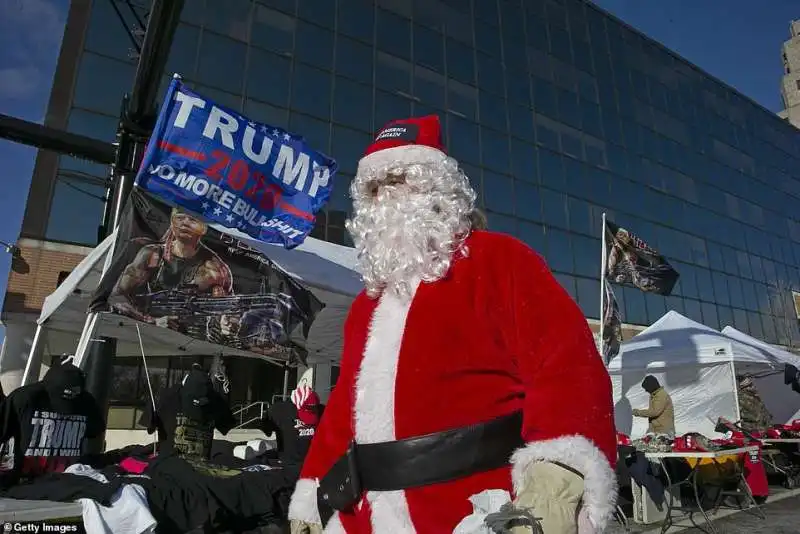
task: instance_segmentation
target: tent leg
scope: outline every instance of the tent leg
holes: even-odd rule
[[[285,365],[284,370],[283,385],[282,392],[283,398],[284,400],[288,398],[288,393],[289,371],[289,367]]]
[[[83,369],[85,365],[86,356],[88,352],[90,343],[95,332],[99,318],[97,313],[90,313],[87,316],[81,336],[75,353],[75,357],[73,362],[75,366]]]
[[[25,367],[21,385],[27,385],[38,381],[41,371],[42,363],[42,359],[44,351],[44,339],[46,332],[40,323],[36,330],[28,358]]]

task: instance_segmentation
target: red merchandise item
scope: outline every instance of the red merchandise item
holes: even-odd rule
[[[429,116],[392,121],[379,130],[374,139],[365,152],[365,157],[380,151],[412,145],[429,148],[444,153],[444,148],[441,137],[441,129],[439,117],[434,114]],[[392,154],[397,154],[395,150]]]
[[[512,492],[522,482],[524,469],[534,461],[559,461],[583,473],[585,480],[585,506],[591,520],[601,531],[613,509],[616,481],[614,470],[617,452],[611,383],[583,314],[547,268],[543,260],[528,247],[510,236],[477,230],[465,241],[470,254],[456,259],[446,279],[418,285],[409,303],[389,295],[373,300],[363,292],[354,300],[345,324],[340,374],[308,454],[289,509],[289,518],[313,521],[317,517],[316,484],[346,451],[351,442],[368,443],[408,438],[489,421],[522,409],[524,415],[522,436],[528,444],[515,452],[510,466],[447,482],[400,491],[368,493],[351,513],[336,512],[325,532],[369,533],[410,532],[451,532],[460,521],[474,511],[468,497],[489,489],[502,489]]]
[[[291,393],[290,398],[297,410],[297,417],[304,425],[314,427],[319,423],[319,411],[320,397],[307,385],[301,385]]]
[[[617,432],[617,445],[620,446],[631,446],[632,442],[631,438],[627,435],[623,433]]]
[[[697,440],[697,434],[688,434],[675,438],[672,448],[673,452],[708,452],[708,450],[702,443]]]
[[[758,450],[744,454],[744,469],[745,479],[752,493],[756,497],[765,497],[769,495],[769,487],[765,468],[762,459],[762,449],[759,444]]]

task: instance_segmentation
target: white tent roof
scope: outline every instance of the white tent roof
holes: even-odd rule
[[[788,363],[800,368],[800,356],[774,346],[744,333],[731,326],[726,326],[722,331],[723,334],[733,339],[738,343],[752,348],[760,355],[763,362],[776,366],[780,366]]]
[[[355,250],[310,238],[302,245],[292,250],[245,239],[239,233],[238,238],[262,252],[292,276],[305,284],[326,306],[312,325],[306,345],[311,361],[334,361],[338,359],[341,347],[341,329],[349,304],[362,287],[359,276],[355,270]],[[75,346],[72,341],[82,330],[92,295],[99,282],[107,254],[112,250],[116,234],[112,234],[93,250],[71,273],[54,292],[45,299],[38,323],[47,327],[52,346],[56,339],[64,341],[50,351],[74,350]],[[194,339],[164,328],[141,324],[142,333],[148,355],[213,354],[223,351],[227,355],[256,356],[248,352],[235,350]],[[118,338],[117,355],[122,356],[140,355],[134,321],[119,315],[101,314],[96,337],[104,336]],[[70,348],[60,348],[63,344],[72,344]]]

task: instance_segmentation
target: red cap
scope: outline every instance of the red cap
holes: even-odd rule
[[[367,167],[374,168],[381,167],[391,164],[433,163],[443,161],[447,156],[442,142],[440,121],[437,115],[429,115],[424,117],[398,120],[392,121],[379,130],[373,141],[367,148],[364,156],[360,162],[359,168]]]

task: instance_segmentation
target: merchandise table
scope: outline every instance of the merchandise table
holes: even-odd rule
[[[763,439],[759,441],[766,447],[763,451],[765,464],[771,468],[776,473],[778,473],[784,477],[784,487],[788,489],[794,489],[800,482],[800,469],[797,465],[797,459],[800,454],[800,438],[777,438],[775,439]],[[783,455],[789,459],[790,464],[784,465],[779,464],[775,457]],[[792,451],[792,445],[794,445],[794,451]],[[793,464],[791,458],[795,459]]]
[[[696,524],[690,511],[689,518],[698,529],[715,534],[719,534],[712,523],[708,513],[704,508],[700,496],[698,484],[698,475],[701,462],[697,461],[693,466],[686,460],[693,459],[710,459],[716,464],[719,458],[750,453],[758,451],[757,445],[733,449],[708,452],[644,452],[645,456],[648,460],[657,461],[661,466],[667,478],[667,486],[664,491],[668,494],[666,516],[662,524],[661,534],[666,533],[673,524],[673,512],[677,510],[684,511],[683,506],[675,507],[674,502],[674,490],[679,490],[683,487],[690,487],[693,492],[697,506],[704,518],[708,531]],[[671,471],[665,464],[665,460],[684,460],[691,467],[687,476],[681,480],[673,481]],[[749,508],[754,508],[758,509],[758,505],[750,491],[742,471],[738,471],[737,475],[738,481],[748,501]]]

